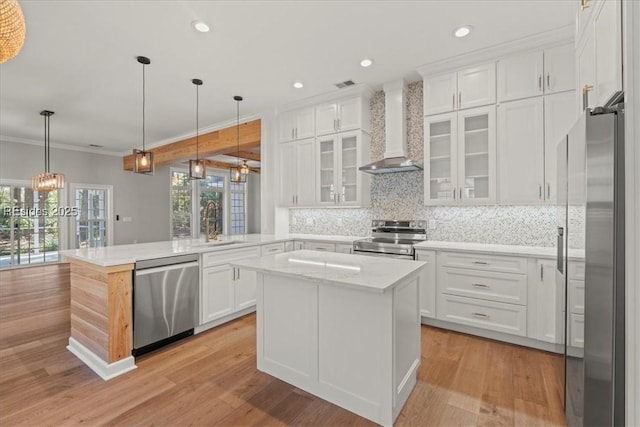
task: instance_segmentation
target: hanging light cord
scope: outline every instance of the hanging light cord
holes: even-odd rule
[[[200,160],[199,159],[199,86],[200,85],[196,84],[196,161]]]
[[[143,148],[143,152],[146,151],[145,148],[145,100],[145,69],[146,65],[144,63],[143,65],[142,76],[143,80],[142,95],[142,124]]]
[[[239,153],[239,106],[240,100],[237,100],[237,155],[238,155],[237,160],[237,164],[238,168],[240,166]]]
[[[46,117],[45,115],[46,131],[46,153],[47,159],[45,168],[47,173],[51,172],[50,171],[50,117],[48,114]]]
[[[49,173],[48,156],[48,145],[47,140],[48,142],[47,131],[47,124],[48,120],[46,115],[44,115],[44,157],[45,169],[45,173]]]

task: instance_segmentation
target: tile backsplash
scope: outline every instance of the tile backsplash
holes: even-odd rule
[[[371,208],[365,208],[289,209],[289,230],[293,233],[330,234],[357,236],[367,236],[371,234],[371,219],[430,219],[435,228],[427,230],[428,240],[434,240],[553,247],[556,243],[556,206],[462,206],[432,207],[424,206],[423,182],[423,171],[376,175],[372,177],[371,194]],[[408,148],[409,157],[419,162],[423,161],[422,81],[408,84],[407,101],[408,114],[407,118]],[[371,161],[380,160],[384,154],[384,93],[380,91],[374,94],[371,101],[372,124],[371,133]],[[569,211],[569,248],[584,248],[584,208],[571,207]]]

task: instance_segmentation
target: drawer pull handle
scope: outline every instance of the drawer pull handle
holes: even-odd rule
[[[472,313],[473,316],[485,319],[489,319],[490,317],[489,315],[482,313]]]
[[[484,265],[489,265],[489,263],[488,262],[478,261],[473,261],[473,264]]]
[[[471,285],[474,287],[481,288],[490,288],[490,286],[485,284],[475,283]]]

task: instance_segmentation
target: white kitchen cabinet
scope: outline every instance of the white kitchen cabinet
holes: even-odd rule
[[[555,204],[557,183],[556,179],[557,171],[557,145],[567,134],[577,118],[576,109],[574,108],[575,102],[575,91],[569,91],[550,95],[544,97],[544,172],[545,180],[544,197],[546,202]]]
[[[596,100],[594,95],[595,81],[595,48],[594,44],[593,31],[587,31],[583,39],[578,46],[576,50],[576,68],[578,91],[578,111],[581,112],[588,108],[594,108]]]
[[[496,100],[496,80],[495,63],[491,62],[473,67],[469,67],[455,72],[434,76],[424,77],[424,116],[494,104]]]
[[[422,250],[416,250],[416,260],[427,263],[420,277],[419,287],[420,291],[420,304],[419,302],[421,316],[432,318],[436,318],[436,300],[437,296],[436,289],[436,251]]]
[[[201,324],[205,324],[225,317],[254,306],[256,297],[256,273],[232,267],[228,263],[237,260],[247,258],[260,257],[260,247],[245,248],[211,252],[203,254],[201,263],[202,271],[200,295],[200,316]]]
[[[573,58],[573,45],[563,45],[542,51],[536,51],[514,55],[498,61],[498,101],[502,102],[555,93],[575,89],[575,62]]]
[[[496,150],[495,107],[489,106],[434,116],[425,117],[424,141],[425,169],[424,179],[425,205],[469,204],[490,203],[495,201]]]
[[[294,241],[288,241],[284,243],[285,247],[285,252],[290,252],[294,250]]]
[[[368,114],[365,114],[368,110],[362,98],[351,98],[317,106],[315,110],[316,112],[316,136],[319,136],[358,129],[367,129],[368,124],[363,122],[363,115],[368,121]]]
[[[263,245],[261,247],[261,256],[272,255],[285,252],[286,248],[285,247],[285,243],[283,242],[276,242],[278,243],[274,243]]]
[[[498,190],[499,202],[503,204],[511,204],[543,202],[544,198],[543,186],[544,182],[544,102],[542,97],[534,97],[521,100],[502,103],[498,107]]]
[[[303,245],[303,248],[307,250],[323,251],[330,252],[335,252],[336,248],[334,243],[319,242],[311,241],[305,241]]]
[[[538,260],[530,259],[529,283],[528,326],[527,334],[529,338],[559,344],[563,343],[564,329],[563,307],[564,293],[564,288],[557,285],[556,280],[556,262],[551,260]]]
[[[304,249],[304,242],[299,240],[295,240],[293,243],[293,251],[300,250]]]
[[[576,40],[581,39],[590,22],[591,16],[594,9],[594,6],[602,0],[579,0],[576,5],[577,6],[576,21]]]
[[[351,244],[346,244],[336,243],[335,246],[335,252],[341,253],[352,254],[353,252],[353,245]]]
[[[370,175],[359,173],[358,167],[369,162],[369,135],[361,131],[351,131],[319,137],[316,140],[315,167],[304,172],[316,169],[316,205],[323,206],[333,206],[337,205],[350,206],[363,206],[369,204],[369,189]]]
[[[280,156],[280,201],[282,206],[312,206],[315,202],[315,169],[316,165],[315,158],[315,138],[309,138],[303,140],[293,141],[279,144]]]
[[[312,106],[298,109],[281,113],[279,117],[280,137],[280,142],[283,142],[308,138],[315,136],[315,110]]]

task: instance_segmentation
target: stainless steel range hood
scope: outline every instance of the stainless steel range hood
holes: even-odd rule
[[[368,164],[359,168],[360,171],[373,174],[404,172],[422,170],[422,165],[412,160],[407,157],[406,116],[405,98],[406,88],[406,84],[403,79],[383,84],[383,89],[385,93],[385,152],[382,160]]]

